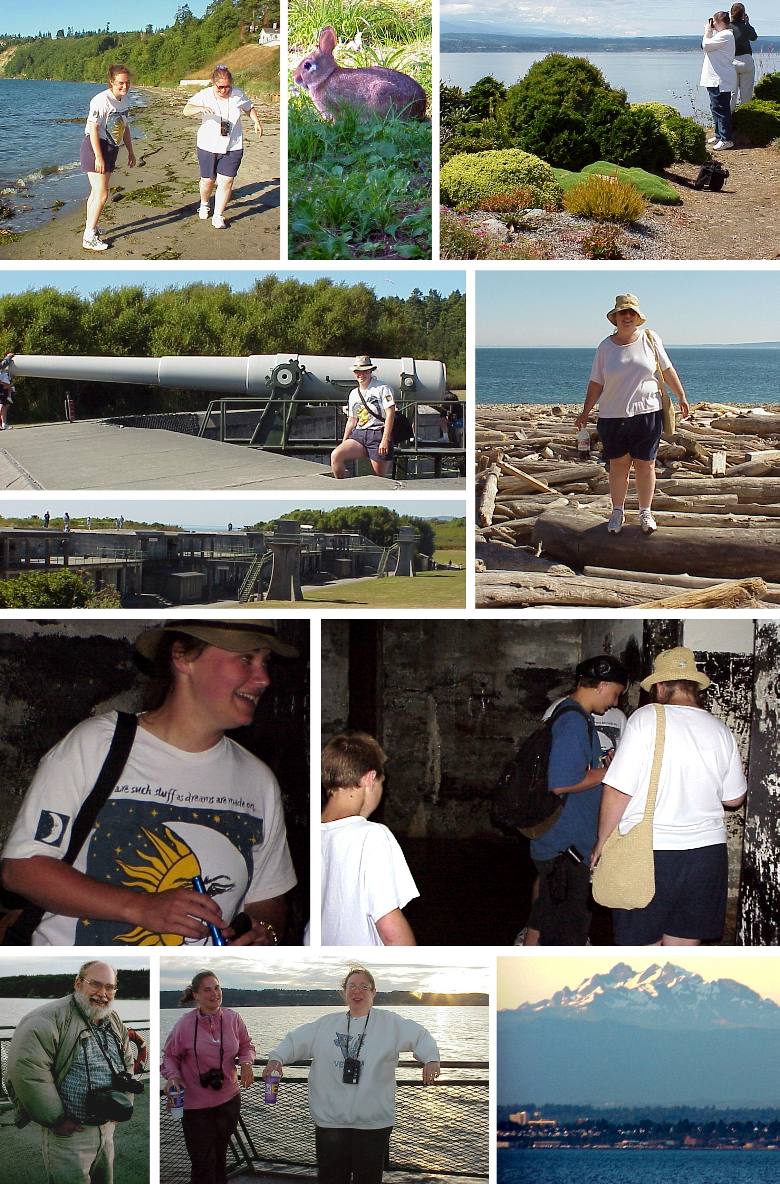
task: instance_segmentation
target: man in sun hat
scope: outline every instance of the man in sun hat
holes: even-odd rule
[[[297,883],[289,853],[278,783],[268,767],[225,734],[227,730],[251,724],[259,699],[270,684],[269,657],[296,657],[296,650],[279,638],[272,622],[195,621],[175,620],[142,631],[134,646],[152,675],[146,710],[139,715],[121,771],[109,778],[109,795],[92,821],[85,841],[65,860],[78,815],[96,783],[118,729],[116,711],[82,721],[42,759],[3,852],[3,884],[45,911],[32,936],[32,944],[132,944],[174,946],[209,942],[209,924],[237,944],[276,944],[284,929],[286,893]],[[193,891],[193,877],[201,879],[205,892]]]
[[[694,652],[686,646],[679,646],[656,655],[652,672],[640,684],[664,710],[664,743],[653,818],[655,897],[644,909],[613,909],[613,923],[616,945],[696,945],[704,941],[718,942],[723,935],[728,885],[728,865],[724,809],[737,809],[746,797],[746,783],[736,739],[726,725],[712,715],[705,706],[703,692],[712,685],[708,676],[697,668]],[[652,703],[640,708],[629,718],[620,746],[605,776],[599,821],[598,839],[591,858],[592,867],[598,862],[604,843],[617,826],[626,835],[644,816],[656,743],[656,712]]]
[[[340,479],[348,476],[348,462],[368,458],[376,476],[386,476],[393,457],[392,438],[396,407],[393,391],[389,386],[378,381],[373,375],[376,367],[368,355],[359,355],[354,359],[353,370],[358,384],[350,393],[348,403],[348,416],[342,441],[331,453],[331,465],[334,477]]]

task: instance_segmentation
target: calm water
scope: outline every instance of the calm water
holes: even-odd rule
[[[89,183],[79,167],[79,154],[89,102],[92,96],[104,89],[100,84],[6,79],[0,77],[0,141],[4,147],[0,159],[0,201],[9,202],[17,211],[14,217],[2,224],[11,230],[23,231],[44,223],[56,212],[52,207],[61,202],[70,207],[85,202]],[[144,101],[138,92],[131,93],[140,107]],[[133,135],[138,137],[138,128],[133,126]]]
[[[702,123],[709,121],[709,103],[707,93],[699,85],[703,53],[698,47],[690,52],[585,52],[581,54],[601,70],[610,86],[626,90],[630,102],[662,101],[675,107],[685,115],[696,115]],[[509,86],[524,76],[532,64],[547,54],[526,52],[491,54],[449,53],[441,55],[441,78],[447,85],[456,85],[466,90],[482,77],[490,75]],[[757,76],[780,69],[780,54],[761,54],[759,49],[756,53]]]
[[[479,348],[476,352],[476,397],[478,403],[548,403],[577,404],[583,401],[595,349],[596,342],[593,349],[501,349]],[[741,403],[756,406],[766,403],[780,403],[780,349],[698,349],[670,347],[668,352],[683,382],[690,402],[708,401]]]
[[[498,1150],[498,1184],[675,1184],[679,1181],[693,1184],[776,1184],[780,1170],[780,1153],[768,1151],[626,1151],[612,1150],[564,1151],[534,1151]]]
[[[14,1027],[26,1014],[52,1000],[0,998],[0,1027]],[[128,1021],[149,1022],[149,1001],[141,1000],[123,1000],[117,997],[114,1002],[114,1008],[123,1020]]]

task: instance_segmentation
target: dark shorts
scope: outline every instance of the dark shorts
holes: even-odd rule
[[[646,460],[655,460],[663,428],[663,416],[660,410],[624,418],[597,418],[597,431],[603,446],[603,456],[605,460],[615,459],[628,455],[635,459]]]
[[[232,178],[236,177],[243,155],[243,149],[238,149],[225,153],[214,153],[197,148],[197,154],[201,178],[214,180],[217,176],[224,176]]]
[[[95,155],[90,136],[84,136],[80,150],[80,163],[82,171],[89,173],[96,173]],[[103,139],[101,143],[105,165],[105,173],[111,173],[115,169],[119,150],[119,146],[111,144]]]
[[[380,455],[379,449],[385,429],[379,428],[364,428],[356,427],[348,439],[356,441],[364,447],[370,459],[375,461],[384,462],[392,460],[394,449],[391,441],[388,452],[384,455]]]
[[[719,844],[690,850],[654,851],[656,891],[654,899],[643,909],[628,910],[614,909],[612,915],[615,943],[619,945],[646,945],[658,942],[664,935],[692,940],[720,941],[724,930],[728,881],[728,864],[726,844]]]
[[[550,860],[533,860],[539,874],[539,894],[531,909],[528,925],[540,931],[540,945],[587,945],[591,925],[590,892],[590,870],[586,861],[579,865],[564,853]]]
[[[13,402],[9,388],[0,386],[0,406],[5,406]]]

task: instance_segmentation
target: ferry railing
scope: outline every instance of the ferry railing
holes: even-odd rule
[[[0,1106],[7,1108],[11,1104],[8,1096],[7,1085],[7,1072],[8,1050],[16,1025],[0,1025]],[[142,1021],[126,1020],[125,1026],[133,1029],[144,1037],[148,1051],[149,1041],[149,1020]],[[146,1064],[139,1070],[142,1074],[147,1073],[149,1065],[148,1058]]]
[[[488,1176],[489,1110],[489,1086],[486,1061],[441,1061],[442,1069],[449,1071],[432,1086],[422,1086],[421,1066],[412,1060],[399,1063],[396,1097],[396,1118],[390,1142],[390,1171],[413,1176],[433,1175],[461,1179],[486,1180]],[[242,1114],[228,1153],[228,1173],[232,1176],[244,1174],[271,1174],[277,1170],[315,1170],[314,1127],[308,1111],[308,1065],[308,1061],[286,1066],[276,1105],[264,1104],[263,1084],[257,1072],[253,1089],[242,1092]],[[189,1184],[190,1167],[180,1123],[166,1115],[164,1096],[161,1100],[160,1184]],[[264,1066],[265,1059],[254,1062],[257,1068]]]

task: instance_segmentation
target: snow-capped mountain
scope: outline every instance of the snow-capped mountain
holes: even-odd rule
[[[728,977],[708,982],[702,975],[668,963],[653,965],[638,973],[626,963],[617,963],[609,972],[584,979],[576,988],[565,987],[551,997],[498,1013],[497,1034],[499,1104],[534,1098],[537,1102],[656,1105],[780,1105],[780,1006]]]
[[[585,979],[575,988],[564,987],[550,998],[518,1007],[514,1013],[517,1017],[542,1016],[598,1022],[604,1019],[643,1027],[705,1029],[711,1026],[744,1027],[780,1027],[780,1006],[762,997],[750,988],[731,979],[705,980],[703,976],[668,963],[664,965],[655,964],[638,973],[625,963],[618,963],[608,972]]]

